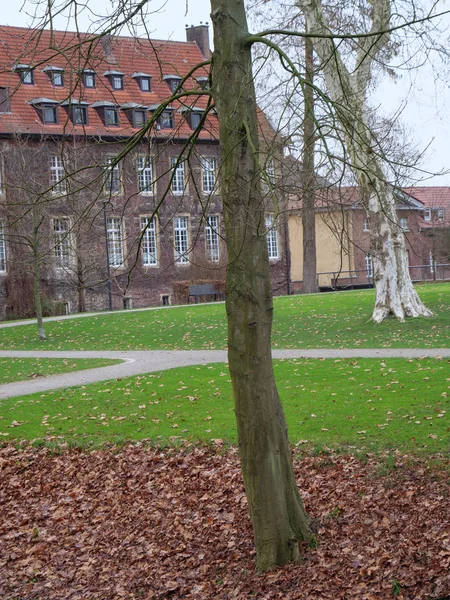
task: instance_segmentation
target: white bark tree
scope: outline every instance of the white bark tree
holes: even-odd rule
[[[374,63],[388,41],[390,35],[384,32],[389,29],[391,13],[390,0],[370,0],[372,27],[367,37],[358,38],[355,60],[352,70],[345,64],[343,57],[332,36],[330,24],[323,11],[321,0],[297,0],[297,5],[305,15],[308,33],[320,36],[312,38],[315,51],[321,62],[321,67],[335,112],[343,131],[348,157],[360,188],[362,202],[370,216],[371,238],[371,250],[373,257],[376,298],[372,318],[377,324],[390,315],[402,320],[406,317],[431,316],[431,312],[422,303],[413,287],[408,268],[404,236],[397,220],[393,187],[387,181],[382,158],[377,149],[377,144],[367,121],[367,97]]]

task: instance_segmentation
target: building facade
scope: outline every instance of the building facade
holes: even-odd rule
[[[186,303],[189,284],[212,281],[223,292],[227,259],[220,191],[220,165],[217,117],[209,110],[208,71],[202,64],[209,55],[208,26],[188,27],[186,43],[119,37],[94,38],[67,32],[36,32],[28,29],[0,27],[0,154],[1,166],[0,209],[0,317],[22,317],[34,314],[34,295],[37,285],[47,313]],[[288,278],[284,230],[276,220],[269,193],[266,232],[274,292],[286,294]]]
[[[370,243],[370,222],[366,212],[360,204],[358,188],[348,187],[325,187],[317,191],[315,214],[316,220],[317,276],[320,289],[329,289],[367,286],[373,284],[373,262]],[[410,273],[413,282],[450,279],[450,188],[417,187],[399,190],[395,193],[398,224],[404,233]],[[302,200],[291,189],[289,195],[289,212],[288,220],[291,287],[294,292],[302,291],[303,266]]]

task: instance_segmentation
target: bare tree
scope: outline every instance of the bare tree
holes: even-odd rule
[[[371,3],[371,27],[367,37],[358,38],[352,70],[347,65],[331,35],[331,26],[324,13],[320,0],[299,0],[297,4],[305,14],[308,34],[318,36],[312,38],[314,47],[321,61],[321,66],[338,121],[341,125],[350,162],[360,188],[362,202],[370,216],[372,254],[374,261],[374,279],[376,286],[376,299],[372,319],[378,323],[390,315],[402,320],[406,317],[431,316],[431,312],[421,302],[412,284],[408,268],[403,233],[397,221],[393,186],[388,183],[379,149],[367,120],[367,95],[371,79],[371,68],[388,42],[391,11],[390,0]]]

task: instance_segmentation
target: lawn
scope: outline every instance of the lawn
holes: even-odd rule
[[[113,365],[122,362],[118,360],[98,359],[67,359],[45,358],[10,358],[0,357],[0,385],[8,383],[41,377],[99,367]]]
[[[379,450],[395,448],[403,452],[423,453],[448,452],[450,404],[450,376],[449,361],[440,359],[387,359],[383,360],[361,359],[299,359],[275,361],[275,372],[288,423],[291,442],[303,448],[326,446],[345,448]],[[53,391],[4,400],[0,404],[0,434],[3,440],[33,440],[55,435],[80,445],[146,439],[163,444],[187,440],[196,442],[220,439],[227,443],[236,443],[236,430],[229,374],[224,363],[172,370],[74,388]]]
[[[425,304],[436,313],[433,318],[409,319],[404,324],[391,320],[375,326],[370,320],[374,299],[374,291],[370,290],[313,295],[277,297],[274,301],[273,347],[278,348],[347,348],[402,347],[419,348],[448,347],[450,343],[450,283],[419,285],[418,291]],[[223,303],[204,305],[186,306],[136,312],[124,312],[46,323],[47,342],[37,340],[36,325],[0,329],[0,349],[93,350],[172,349],[220,349],[226,347],[226,315]]]

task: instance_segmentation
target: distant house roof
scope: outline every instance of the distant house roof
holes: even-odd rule
[[[439,187],[435,186],[420,186],[416,187],[405,188],[405,191],[411,196],[422,202],[425,208],[424,214],[422,217],[422,226],[425,228],[430,227],[443,226],[447,227],[450,226],[450,187],[443,186]]]

